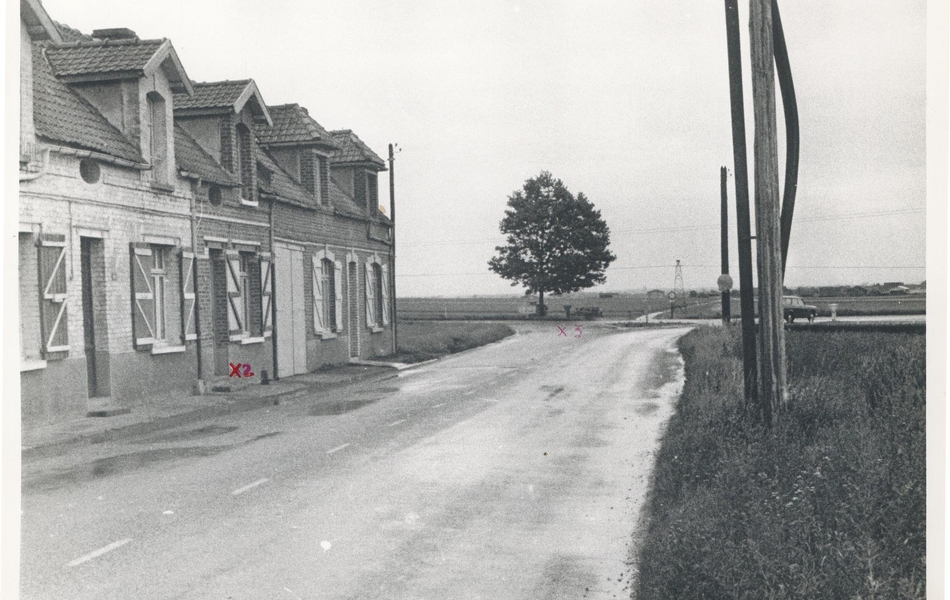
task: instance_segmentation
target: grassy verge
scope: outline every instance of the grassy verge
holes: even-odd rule
[[[693,598],[925,598],[925,337],[911,334],[790,332],[787,337],[791,405],[772,433],[750,424],[743,410],[739,328],[701,328],[682,338],[680,345],[686,364],[686,384],[660,450],[646,517],[646,530],[638,561],[639,579],[635,597],[641,600]]]
[[[481,323],[422,321],[400,321],[398,325],[398,353],[394,360],[408,363],[419,362],[458,352],[500,340],[515,333],[508,325],[493,323]]]

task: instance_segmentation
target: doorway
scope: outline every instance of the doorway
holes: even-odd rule
[[[275,296],[277,320],[278,377],[284,377],[307,372],[307,349],[306,345],[308,328],[306,320],[306,305],[304,285],[304,258],[302,249],[283,245],[276,245],[274,254],[276,283]]]
[[[228,323],[228,301],[227,274],[224,254],[221,250],[209,249],[209,255],[211,264],[212,294],[212,317],[213,325],[212,329],[214,346],[214,376],[230,375],[229,360],[229,353],[230,335]]]
[[[359,317],[359,266],[357,262],[348,262],[348,282],[347,286],[348,296],[348,312],[349,356],[352,358],[360,358]]]
[[[82,307],[84,339],[84,352],[86,359],[87,391],[90,398],[110,396],[109,362],[105,289],[105,264],[102,239],[89,237],[80,237]]]

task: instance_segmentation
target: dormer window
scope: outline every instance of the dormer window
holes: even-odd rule
[[[255,202],[255,197],[253,183],[252,170],[254,166],[251,150],[251,139],[250,132],[246,126],[239,123],[236,127],[236,159],[237,174],[241,182],[241,188],[242,200],[249,202]]]
[[[145,145],[149,153],[149,160],[152,166],[152,173],[153,181],[163,184],[168,184],[167,118],[164,99],[157,92],[151,92],[147,94],[147,104],[143,132]]]

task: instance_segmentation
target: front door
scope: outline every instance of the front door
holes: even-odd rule
[[[108,325],[106,319],[105,275],[106,273],[102,239],[82,236],[80,240],[81,275],[81,289],[84,341],[84,352],[86,360],[87,378],[87,389],[89,398],[110,396],[110,365],[108,347]]]
[[[228,306],[227,267],[224,253],[219,250],[209,250],[212,279],[212,310],[214,353],[214,376],[230,375],[229,358],[229,351],[230,337],[228,315]]]
[[[306,341],[308,329],[305,314],[304,270],[303,251],[299,249],[285,246],[275,246],[275,270],[276,282],[275,297],[277,316],[278,377],[284,377],[307,372],[306,355]]]
[[[91,238],[81,237],[81,276],[84,342],[84,351],[86,359],[88,392],[89,397],[99,396],[98,391],[96,364],[95,327],[95,319],[91,251]]]

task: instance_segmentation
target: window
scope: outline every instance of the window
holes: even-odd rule
[[[147,94],[147,107],[144,131],[146,145],[149,150],[149,156],[152,167],[152,176],[154,181],[163,184],[168,182],[167,145],[168,141],[166,125],[167,119],[164,99],[154,91]]]
[[[379,257],[375,255],[365,263],[366,316],[367,326],[374,331],[379,331],[385,325],[389,324],[389,293],[388,284],[389,270],[387,266],[380,263]]]
[[[241,189],[242,199],[248,202],[253,202],[257,199],[254,192],[252,171],[255,167],[252,155],[250,133],[247,127],[241,123],[236,126],[236,160],[237,173],[242,185]]]
[[[331,332],[337,330],[335,304],[336,299],[334,275],[334,264],[329,260],[324,258],[321,262],[322,266],[322,272],[321,277],[322,281],[323,299],[322,307],[323,311],[323,321]]]
[[[93,184],[98,182],[100,178],[100,167],[97,161],[89,158],[85,158],[81,160],[79,165],[81,178],[87,183]]]
[[[246,253],[241,253],[240,258],[240,264],[239,283],[241,292],[243,313],[241,321],[243,326],[243,333],[248,336],[250,332],[251,295],[251,287],[249,284],[249,277],[250,271],[249,264],[251,260],[250,255]]]
[[[222,201],[222,191],[220,186],[212,184],[209,188],[208,192],[208,196],[209,202],[212,206],[220,206]]]
[[[170,245],[149,243],[131,243],[130,248],[131,265],[132,337],[134,348],[138,350],[151,350],[152,354],[184,350],[182,343],[191,326],[188,322],[193,317],[182,313],[182,307],[191,312],[194,297],[189,284],[181,279],[189,274],[183,271],[184,252]],[[190,259],[186,267],[191,268]]]
[[[153,314],[154,334],[154,339],[158,341],[165,341],[167,336],[166,309],[166,280],[165,249],[160,246],[151,246],[153,264],[151,270],[152,287],[154,300],[153,304],[154,310]]]
[[[343,304],[342,291],[342,263],[334,260],[334,256],[328,249],[317,251],[312,258],[313,308],[313,319],[314,333],[325,338],[334,337],[334,334],[343,330],[342,308]]]

